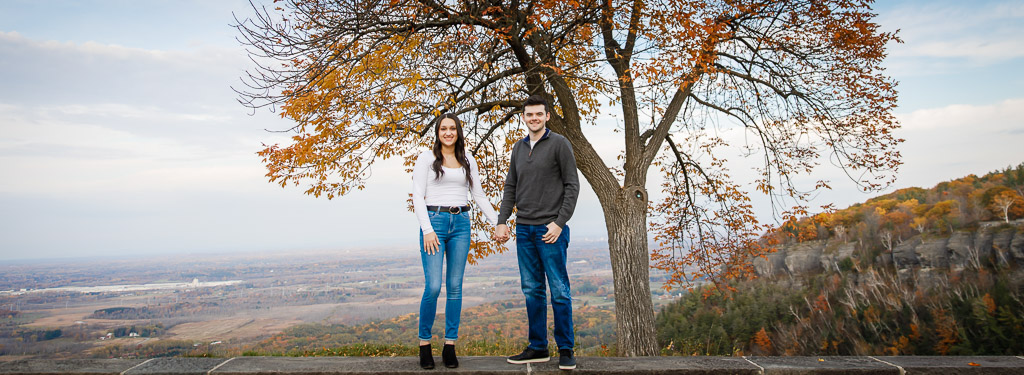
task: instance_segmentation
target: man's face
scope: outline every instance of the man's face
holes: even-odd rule
[[[546,112],[544,104],[538,104],[536,105],[528,105],[524,107],[524,111],[522,117],[527,126],[532,133],[537,133],[542,131],[550,117],[550,114]]]

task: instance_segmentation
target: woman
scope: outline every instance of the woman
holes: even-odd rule
[[[445,342],[442,352],[442,358],[446,367],[452,368],[459,367],[454,345],[458,337],[461,309],[463,276],[470,246],[470,219],[467,193],[472,192],[473,198],[491,225],[496,225],[498,216],[482,191],[476,161],[465,150],[465,140],[461,121],[453,114],[443,115],[435,128],[435,140],[432,151],[423,152],[416,161],[413,174],[413,204],[421,229],[421,256],[426,283],[420,306],[419,328],[420,366],[425,369],[435,368],[430,342],[441,283],[442,268],[446,268],[445,281],[447,298],[445,308]]]

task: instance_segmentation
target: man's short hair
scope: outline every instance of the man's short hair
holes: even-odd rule
[[[526,106],[535,105],[544,105],[545,112],[549,112],[550,110],[547,100],[543,96],[538,94],[530,95],[524,102],[523,107],[524,112]]]

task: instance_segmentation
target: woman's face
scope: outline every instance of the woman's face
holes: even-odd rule
[[[438,135],[440,143],[444,146],[454,146],[458,137],[458,131],[457,126],[454,120],[450,118],[443,118],[439,125],[439,131]]]

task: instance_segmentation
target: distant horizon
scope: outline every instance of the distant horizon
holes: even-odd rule
[[[217,257],[233,257],[246,256],[267,257],[331,255],[338,256],[345,254],[362,257],[372,257],[381,254],[382,249],[386,255],[405,255],[409,257],[417,257],[417,247],[412,247],[407,244],[396,245],[359,245],[341,248],[310,247],[302,249],[246,249],[230,250],[220,249],[183,251],[135,252],[124,252],[88,255],[61,255],[50,257],[0,257],[0,266],[26,264],[38,265],[50,263],[59,264],[82,261],[97,262],[112,261],[147,260],[176,257],[181,260]],[[1004,168],[998,168],[988,171],[971,173],[942,180],[930,186],[913,186],[891,187],[882,192],[876,192],[870,195],[865,194],[863,200],[851,203],[842,207],[837,206],[836,209],[841,209],[889,194],[895,191],[910,188],[920,188],[929,189],[939,184],[972,175],[982,176],[989,173],[999,172]],[[607,237],[583,237],[572,239],[573,244],[586,243],[591,244],[596,243],[607,244]],[[1020,161],[1007,164],[1008,168],[1024,162],[1024,157]],[[506,253],[514,251],[514,242],[508,242],[509,249]],[[656,246],[655,242],[651,240],[648,246]],[[412,248],[408,249],[399,249],[404,246]]]
[[[147,260],[176,257],[181,260],[217,257],[226,257],[253,256],[260,257],[332,255],[337,256],[348,254],[361,257],[372,257],[380,254],[383,249],[386,255],[405,255],[409,257],[417,257],[416,246],[409,249],[399,249],[403,247],[411,247],[407,244],[396,245],[359,245],[341,248],[310,247],[302,249],[248,249],[228,250],[222,249],[200,250],[202,249],[181,252],[172,250],[155,252],[124,252],[88,255],[61,255],[50,257],[0,257],[0,266],[8,265],[31,264],[37,265],[49,263],[59,264],[82,261],[96,262],[109,261]],[[865,202],[871,199],[886,195],[898,190],[910,188],[920,188],[929,189],[939,184],[972,175],[980,176],[1001,171],[1003,167],[987,171],[970,173],[938,181],[930,186],[913,186],[891,187],[883,191],[864,195],[863,200],[834,208],[841,209]],[[596,243],[607,244],[607,237],[591,237],[573,238],[573,244],[586,243],[591,244]],[[1012,167],[1024,163],[1024,156],[1020,161],[1009,163],[1006,167]],[[514,242],[508,242],[509,249],[506,253],[514,251]],[[651,240],[648,246],[656,246],[655,242]]]
[[[59,264],[82,261],[94,262],[113,261],[156,260],[163,258],[173,258],[183,261],[227,257],[248,257],[269,258],[303,256],[307,257],[325,255],[336,257],[353,256],[361,259],[379,257],[381,250],[388,250],[385,255],[398,255],[402,258],[419,258],[418,249],[414,248],[402,250],[395,246],[373,245],[333,249],[316,249],[312,248],[304,249],[280,250],[271,249],[261,250],[238,250],[214,251],[206,252],[198,251],[177,253],[173,252],[137,253],[123,253],[95,255],[70,256],[47,258],[0,258],[0,265],[34,264],[38,265],[49,263]],[[606,244],[606,240],[602,238],[576,238],[571,241],[577,246],[581,244]],[[509,248],[504,254],[514,253],[514,242],[509,242]],[[570,251],[574,248],[570,244]],[[412,250],[406,254],[405,250]]]
[[[368,246],[366,247],[335,249],[308,249],[276,250],[272,249],[258,250],[247,249],[243,250],[226,250],[205,252],[201,251],[196,251],[176,253],[172,251],[148,253],[119,253],[96,255],[68,256],[47,258],[0,258],[0,264],[52,263],[62,263],[78,261],[94,261],[98,262],[114,260],[152,260],[164,258],[177,258],[183,261],[190,259],[245,256],[252,257],[263,257],[310,256],[329,254],[340,255],[347,252],[352,255],[369,256],[382,249],[389,249],[393,247],[383,246]],[[398,250],[387,254],[402,254]],[[409,254],[410,258],[417,254]]]

